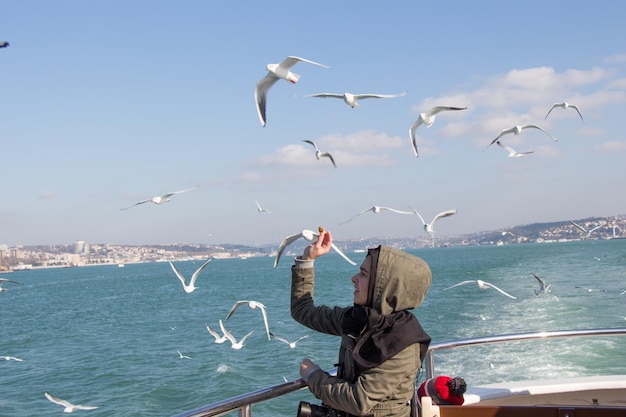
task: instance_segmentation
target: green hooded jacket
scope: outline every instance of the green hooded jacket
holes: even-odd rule
[[[321,370],[314,371],[307,379],[307,384],[312,393],[326,405],[356,416],[389,416],[408,417],[410,413],[410,401],[413,396],[416,374],[421,365],[419,343],[413,343],[382,363],[359,373],[352,352],[358,340],[342,332],[342,321],[349,307],[316,306],[313,299],[314,293],[314,268],[292,266],[291,315],[298,322],[316,331],[341,336],[341,342],[338,360],[340,364],[336,378]],[[426,295],[432,280],[432,275],[429,267],[422,259],[393,248],[380,246],[375,273],[371,307],[384,315],[415,308],[420,305]]]

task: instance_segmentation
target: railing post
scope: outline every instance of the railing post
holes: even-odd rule
[[[240,410],[240,417],[251,417],[252,415],[252,409],[251,404],[247,404],[249,405],[243,406]]]

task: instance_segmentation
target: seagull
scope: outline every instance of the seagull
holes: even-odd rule
[[[4,41],[2,42],[0,42],[0,48],[5,48],[9,46],[10,44],[8,42]]]
[[[582,226],[570,220],[569,222],[585,234],[583,237],[584,238],[589,238],[592,232],[596,230],[602,226],[600,224],[592,229],[588,230]]]
[[[354,94],[346,92],[347,93],[318,93],[306,96],[305,97],[333,98],[343,99],[343,101],[352,108],[359,107],[358,101],[363,99],[374,98],[395,98],[400,97],[406,95],[406,92],[395,94],[388,95],[386,94]]]
[[[366,209],[355,215],[348,220],[339,224],[341,225],[345,224],[351,221],[355,218],[369,211],[371,211],[376,214],[380,213],[382,210],[386,210],[391,211],[395,213],[402,214],[412,214],[414,213],[399,210],[387,207],[377,206],[376,205],[372,207],[367,209]]]
[[[173,265],[171,261],[168,261],[171,267],[182,284],[183,285],[183,289],[185,293],[191,293],[199,287],[195,287],[195,283],[199,275],[202,271],[213,258],[209,258],[207,261],[194,272],[188,285],[186,284],[185,279],[175,266]]]
[[[534,124],[528,124],[523,126],[517,125],[508,129],[504,129],[498,134],[496,138],[492,140],[489,146],[498,141],[499,138],[507,134],[512,133],[516,135],[520,135],[523,130],[528,128],[532,128],[540,130],[548,135],[552,140],[556,142],[558,140],[552,136],[539,126]]]
[[[319,236],[319,233],[309,230],[304,229],[302,232],[285,237],[281,243],[278,250],[275,260],[274,264],[274,268],[276,268],[278,264],[280,258],[285,248],[292,243],[298,239],[303,238],[308,241],[313,241],[315,237]],[[353,265],[356,265],[356,263],[350,259],[333,243],[331,246],[334,250],[348,262]]]
[[[237,350],[241,349],[244,345],[246,339],[253,333],[254,333],[254,330],[245,335],[238,343],[237,341],[229,331],[225,328],[221,319],[219,321],[221,330],[231,343],[231,348]]]
[[[311,144],[315,149],[315,156],[318,161],[322,157],[328,157],[332,163],[335,168],[336,168],[336,164],[333,157],[330,153],[326,152],[320,152],[317,146],[313,141],[309,140],[304,140],[302,141]]]
[[[254,200],[257,206],[257,209],[259,213],[261,213],[265,212],[269,214],[271,214],[271,212],[269,210],[262,208],[258,201],[256,200]]]
[[[525,156],[525,155],[533,153],[535,151],[519,152],[508,146],[503,144],[500,140],[496,140],[496,144],[508,152],[508,157],[513,158],[517,158]]]
[[[454,209],[444,211],[438,214],[432,219],[430,223],[426,223],[421,215],[414,208],[409,206],[413,212],[415,214],[419,217],[423,224],[425,232],[431,235],[434,233],[434,224],[437,220],[456,214],[458,210]]]
[[[93,410],[99,408],[98,406],[91,406],[75,405],[65,400],[56,397],[52,395],[45,391],[44,396],[50,401],[54,403],[65,407],[63,411],[65,413],[71,413],[77,410]]]
[[[546,286],[544,281],[534,273],[530,274],[539,282],[540,288],[539,290],[534,290],[534,291],[537,297],[538,296],[542,293],[551,293],[551,292],[550,288],[551,284],[549,284]]]
[[[302,58],[293,56],[289,56],[279,64],[268,64],[266,67],[268,71],[265,77],[258,81],[255,88],[255,99],[259,118],[263,128],[266,124],[266,96],[269,89],[280,79],[286,80],[294,84],[299,80],[300,75],[290,71],[290,68],[299,62],[305,62],[326,68],[330,68],[328,66]]]
[[[570,108],[575,109],[583,122],[584,122],[583,116],[582,115],[577,106],[565,102],[561,103],[555,103],[549,110],[543,120],[547,119],[548,116],[555,107],[560,107],[564,109],[566,109]]]
[[[311,335],[309,334],[305,335],[292,342],[290,342],[287,340],[283,338],[279,337],[274,334],[270,332],[270,335],[274,338],[287,344],[292,349],[294,349],[295,348],[297,343],[302,340],[309,337]]]
[[[147,199],[136,203],[128,207],[122,208],[120,210],[127,210],[135,206],[146,203],[151,202],[158,205],[164,204],[170,202],[170,198],[174,195],[190,191],[199,187],[193,187],[195,188],[186,189],[178,191],[168,193],[160,196],[156,196],[150,199]]]
[[[436,114],[442,111],[447,111],[464,110],[468,108],[466,107],[437,106],[432,108],[427,112],[419,114],[418,120],[410,127],[409,132],[411,141],[416,158],[419,156],[415,136],[415,132],[420,125],[423,124],[428,128],[433,124],[436,118]]]
[[[206,324],[206,328],[209,333],[215,338],[215,342],[213,342],[219,344],[223,343],[229,339],[225,336],[222,336],[218,333],[210,328],[208,324]]]
[[[180,359],[191,359],[191,357],[184,355],[179,351],[177,349],[177,352],[179,356]]]
[[[232,315],[239,306],[247,304],[250,309],[255,309],[259,308],[261,310],[267,335],[268,340],[271,340],[270,333],[265,305],[257,301],[251,300],[238,300],[232,307],[225,319],[226,322]]]
[[[11,280],[3,278],[0,278],[0,292],[6,291],[6,289],[2,287],[2,284],[6,282],[14,283],[17,284],[21,285],[21,283],[16,281]]]
[[[14,361],[22,362],[23,360],[23,359],[12,356],[0,356],[0,359],[3,359],[7,361],[13,360]]]
[[[467,280],[454,285],[450,287],[443,289],[446,290],[451,289],[451,288],[466,284],[473,283],[477,284],[480,289],[484,289],[490,287],[495,289],[506,296],[513,299],[517,298],[505,292],[494,285],[485,281],[479,280]]]

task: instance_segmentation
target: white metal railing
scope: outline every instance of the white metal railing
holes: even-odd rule
[[[603,328],[599,329],[591,329],[556,331],[522,333],[499,335],[485,337],[462,339],[430,344],[425,360],[426,379],[435,376],[435,364],[434,355],[435,351],[471,346],[518,341],[543,339],[600,336],[626,336],[626,328]],[[220,401],[179,414],[173,417],[208,417],[219,416],[237,411],[241,417],[252,417],[252,405],[259,403],[284,395],[304,389],[306,385],[302,379],[297,379]],[[328,372],[336,375],[336,368]]]

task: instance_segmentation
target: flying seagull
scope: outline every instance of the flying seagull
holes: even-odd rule
[[[305,97],[333,98],[343,99],[344,102],[352,108],[355,108],[359,106],[358,101],[363,99],[374,98],[395,98],[400,97],[406,95],[406,92],[401,93],[397,94],[354,94],[346,92],[347,93],[318,93],[306,96]]]
[[[376,214],[380,213],[381,211],[385,210],[400,214],[412,214],[414,213],[399,210],[387,207],[378,206],[374,206],[372,207],[364,210],[358,213],[346,221],[339,224],[341,225],[345,224],[351,221],[355,218],[369,211],[371,211]]]
[[[208,323],[207,322],[206,327],[207,331],[215,338],[215,342],[213,342],[219,344],[223,343],[229,339],[225,336],[220,335],[220,334],[213,330],[209,327]]]
[[[266,98],[268,90],[280,79],[284,79],[294,84],[299,80],[300,75],[290,71],[290,68],[299,62],[305,62],[326,68],[330,68],[328,66],[302,58],[293,56],[289,56],[279,64],[268,64],[266,67],[268,71],[265,77],[257,82],[255,88],[255,99],[259,118],[263,128],[266,124]]]
[[[56,397],[52,395],[47,392],[43,393],[47,399],[52,402],[59,405],[65,407],[63,411],[65,413],[71,413],[77,410],[93,410],[99,408],[98,406],[91,406],[75,405],[65,400]]]
[[[298,239],[303,238],[308,241],[313,241],[319,234],[319,233],[309,230],[304,229],[302,232],[285,237],[281,243],[278,250],[275,260],[274,264],[274,268],[276,268],[278,264],[280,258],[282,254],[286,247]],[[353,265],[356,265],[356,263],[348,258],[334,243],[330,245],[334,250],[348,262]]]
[[[4,41],[2,42],[0,42],[0,48],[5,48],[9,46],[10,44],[8,42]]]
[[[120,210],[127,210],[135,206],[146,203],[151,202],[158,205],[164,204],[170,202],[170,198],[174,195],[190,191],[199,187],[193,187],[195,188],[186,189],[178,191],[168,193],[160,196],[156,196],[150,199],[147,199],[136,203],[128,207],[122,208]]]
[[[503,144],[499,139],[495,143],[502,148],[508,152],[508,157],[513,158],[517,158],[525,156],[525,155],[533,153],[535,151],[519,152],[508,146]]]
[[[177,352],[179,356],[180,359],[191,359],[191,357],[185,355],[181,353],[181,352],[177,350]]]
[[[295,348],[297,343],[302,340],[309,337],[311,335],[309,334],[305,335],[292,342],[289,341],[285,339],[275,335],[275,334],[270,332],[270,335],[274,338],[282,342],[288,344],[291,349]]]
[[[210,258],[194,272],[189,283],[190,284],[186,284],[185,279],[171,261],[168,261],[171,267],[182,284],[183,285],[183,289],[185,293],[192,293],[196,288],[195,283],[199,275],[208,264],[214,258]]]
[[[425,232],[431,235],[434,233],[433,227],[435,222],[440,219],[456,214],[458,210],[453,209],[441,212],[432,219],[430,223],[426,223],[423,217],[414,208],[409,206],[413,212],[415,214],[419,217],[423,224]]]
[[[265,305],[257,301],[251,300],[238,300],[232,307],[225,319],[226,322],[237,309],[239,306],[247,304],[250,309],[259,309],[262,313],[265,328],[268,340],[271,340],[269,327],[266,309]]]
[[[518,125],[508,129],[504,129],[498,134],[496,138],[492,140],[489,146],[498,141],[499,138],[507,134],[512,133],[516,135],[520,135],[524,129],[532,128],[540,130],[550,137],[554,142],[558,140],[552,136],[539,126],[534,124],[522,125],[524,126]]]
[[[534,290],[534,291],[537,297],[538,296],[543,293],[551,293],[551,292],[550,288],[551,284],[545,285],[545,282],[539,277],[536,274],[532,273],[530,274],[538,281],[540,286],[539,290]]]
[[[578,107],[569,103],[565,102],[561,103],[555,103],[549,110],[543,120],[547,119],[548,116],[555,107],[559,107],[565,109],[571,108],[576,110],[582,121],[584,122],[583,116],[582,115]]]
[[[0,292],[6,291],[6,289],[2,287],[2,284],[6,282],[22,285],[20,284],[22,283],[15,281],[3,278],[0,278]]]
[[[577,228],[584,233],[583,239],[584,238],[589,238],[592,232],[596,230],[602,226],[600,225],[599,225],[589,230],[588,230],[582,226],[570,220],[569,222]]]
[[[219,322],[221,330],[231,343],[231,348],[237,350],[241,349],[244,345],[245,342],[248,337],[254,333],[254,330],[245,335],[241,340],[237,341],[231,333],[225,328],[221,319],[220,318]]]
[[[7,361],[13,360],[14,361],[22,362],[23,360],[23,359],[12,356],[0,356],[0,359],[3,359]]]
[[[473,283],[477,284],[480,289],[484,289],[490,287],[495,289],[504,295],[510,298],[515,299],[517,298],[505,292],[499,288],[492,284],[485,281],[479,280],[467,280],[454,285],[450,287],[443,289],[446,290],[459,286],[468,284]]]
[[[262,208],[258,201],[256,200],[254,200],[257,206],[257,209],[259,213],[263,213],[264,212],[270,214],[272,213],[269,210]]]
[[[308,140],[304,140],[302,141],[311,144],[315,149],[315,156],[318,161],[322,158],[320,157],[325,157],[329,158],[335,168],[336,168],[336,164],[334,159],[332,155],[331,154],[327,152],[320,152],[317,146],[314,141]]]
[[[420,125],[424,124],[427,128],[431,126],[435,122],[436,114],[442,111],[447,111],[464,110],[468,108],[466,107],[437,106],[432,108],[427,112],[419,114],[419,117],[410,128],[409,133],[413,149],[416,157],[419,157],[415,135],[415,132]]]

